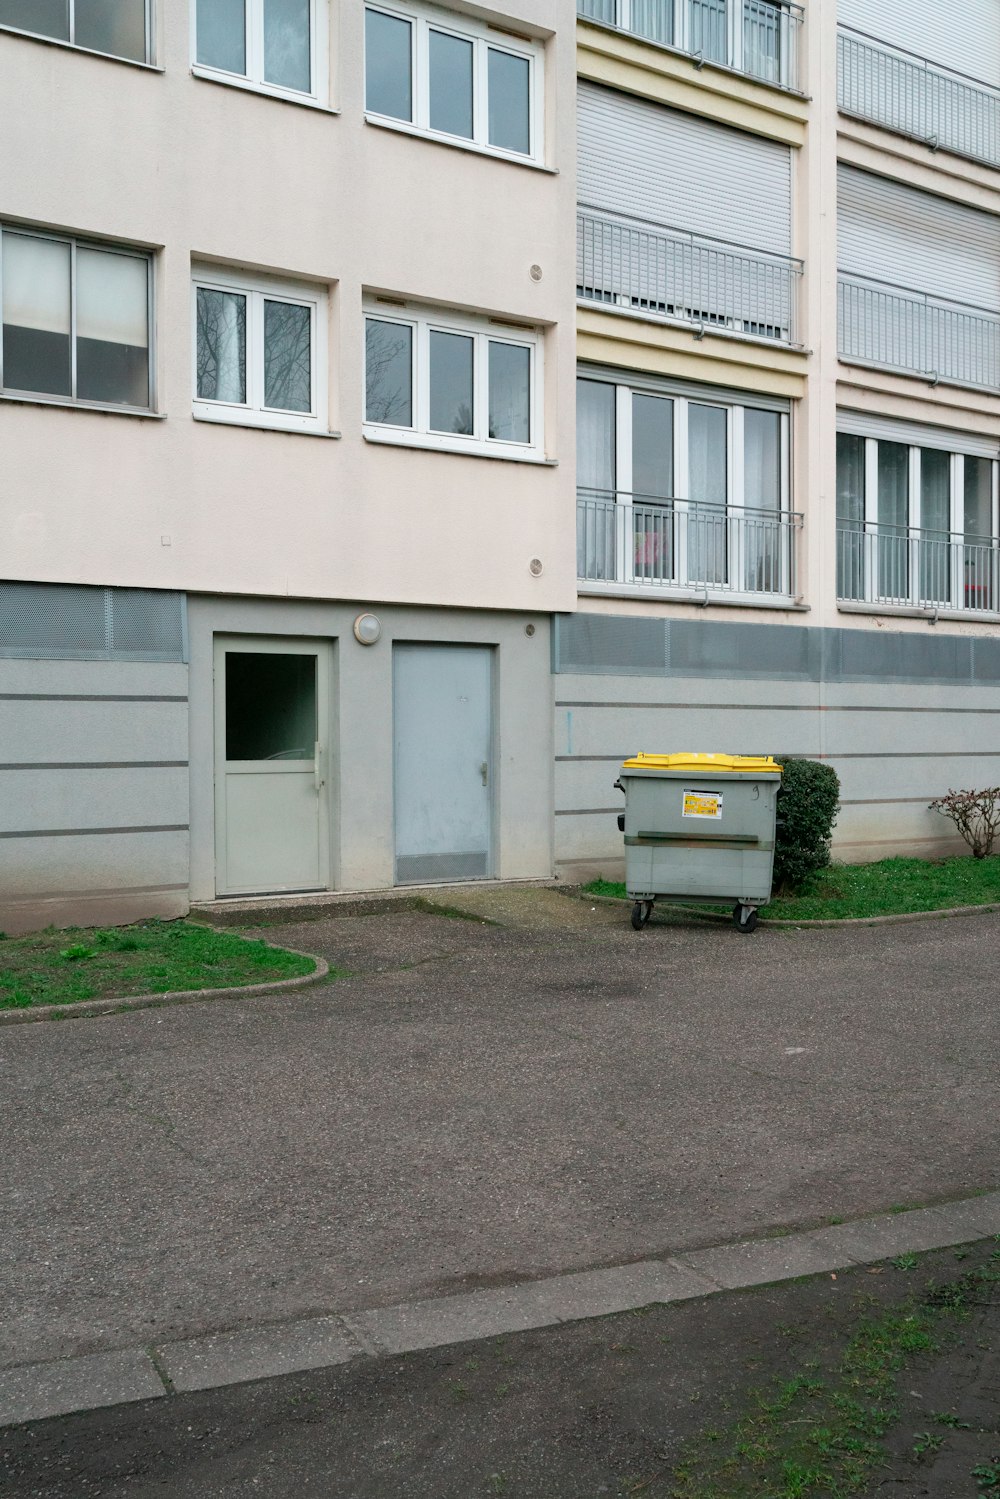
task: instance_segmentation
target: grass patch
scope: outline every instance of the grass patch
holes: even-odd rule
[[[919,912],[1000,902],[1000,855],[978,860],[964,855],[939,861],[895,858],[864,865],[833,864],[811,878],[801,895],[777,897],[760,910],[762,916],[785,920],[845,919]],[[625,897],[625,885],[597,879],[585,887],[589,894]],[[729,905],[718,908],[729,911]]]
[[[223,988],[307,975],[316,967],[312,959],[268,946],[261,940],[248,941],[229,931],[212,929],[184,921],[151,920],[124,927],[52,930],[0,942],[0,1010],[206,988]]]

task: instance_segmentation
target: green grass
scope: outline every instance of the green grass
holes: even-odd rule
[[[119,928],[52,930],[0,942],[0,1010],[205,988],[224,988],[310,974],[315,966],[311,959],[266,945],[262,940],[247,941],[229,931],[212,929],[184,921],[167,922],[153,920]]]
[[[760,911],[762,916],[785,920],[844,919],[927,911],[1000,902],[1000,855],[978,860],[968,856],[936,861],[896,858],[863,865],[833,864],[814,877],[799,896],[778,896]],[[625,884],[596,880],[585,887],[589,894],[625,897]]]

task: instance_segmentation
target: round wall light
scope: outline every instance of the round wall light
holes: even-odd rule
[[[380,639],[382,632],[382,625],[378,617],[371,613],[363,613],[358,615],[353,624],[353,633],[358,642],[367,646],[374,645]]]

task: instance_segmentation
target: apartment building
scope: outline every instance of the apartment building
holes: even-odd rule
[[[848,860],[955,848],[927,802],[950,787],[994,784],[1000,760],[998,482],[1000,447],[1000,2],[973,0],[955,16],[923,0],[579,0],[577,289],[578,309],[578,610],[555,624],[556,862],[569,875],[620,868],[612,786],[623,752],[705,748],[824,757],[837,768],[844,793],[834,846]]]
[[[259,893],[616,871],[616,765],[636,749],[705,748],[823,756],[844,786],[837,848],[848,859],[950,846],[925,803],[948,787],[996,781],[1000,695],[1000,0],[967,0],[960,23],[915,0],[505,0],[505,8],[352,0],[0,0],[0,504],[4,542],[0,609],[0,927],[182,913],[192,901]]]
[[[575,605],[573,276],[575,19],[553,0],[515,0],[511,11],[311,0],[0,0],[0,269],[3,311],[0,434],[4,581],[0,590],[0,902],[4,929],[183,912],[191,899],[292,889],[365,889],[432,880],[549,875],[552,865],[550,617]]]

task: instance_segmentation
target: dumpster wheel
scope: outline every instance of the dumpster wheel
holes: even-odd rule
[[[741,933],[750,934],[758,927],[758,910],[754,907],[746,907],[737,902],[733,908],[732,916],[734,924]]]
[[[631,923],[634,930],[639,931],[643,929],[650,919],[653,907],[653,901],[636,901],[633,905],[631,913]]]

